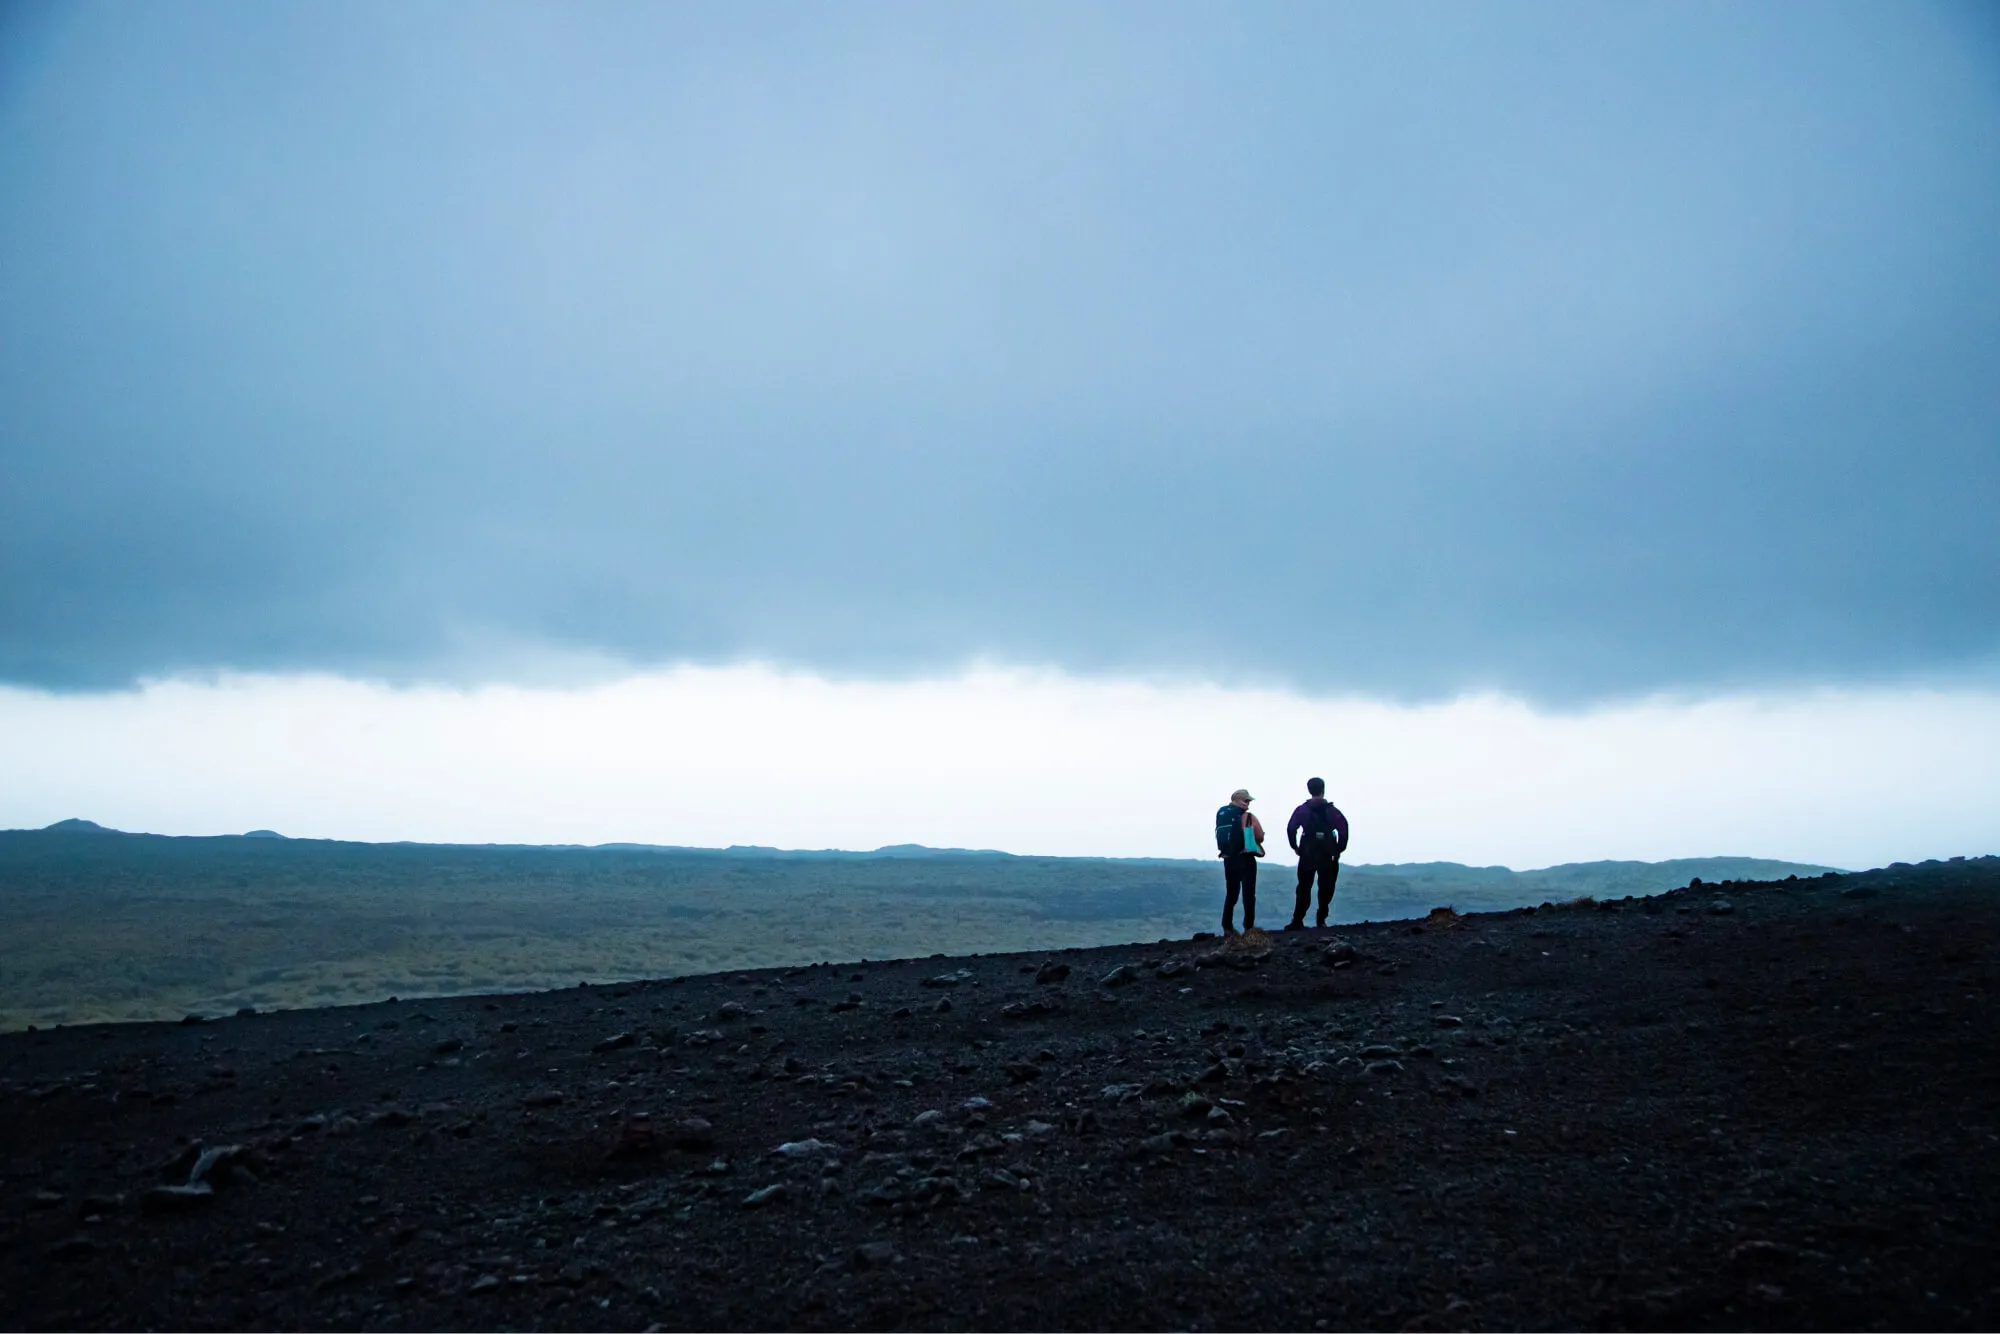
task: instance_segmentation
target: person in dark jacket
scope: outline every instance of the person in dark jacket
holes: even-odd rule
[[[1344,814],[1324,797],[1324,779],[1312,777],[1307,784],[1309,799],[1294,810],[1287,825],[1288,842],[1299,858],[1295,910],[1286,930],[1302,930],[1314,883],[1318,880],[1317,927],[1326,928],[1339,870],[1339,861],[1349,841],[1349,824]]]

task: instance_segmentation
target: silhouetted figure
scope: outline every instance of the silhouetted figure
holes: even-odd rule
[[[1230,803],[1218,809],[1216,823],[1218,854],[1222,859],[1225,873],[1225,901],[1223,929],[1225,935],[1234,934],[1234,911],[1240,894],[1244,908],[1243,923],[1245,931],[1255,928],[1256,859],[1264,855],[1265,831],[1257,817],[1248,810],[1253,797],[1245,788],[1233,792]]]
[[[1349,842],[1349,824],[1344,814],[1324,797],[1325,785],[1320,777],[1312,777],[1307,784],[1309,799],[1294,810],[1287,825],[1288,842],[1299,858],[1297,891],[1293,916],[1285,930],[1302,930],[1315,878],[1318,882],[1317,927],[1326,927],[1339,871],[1339,861]]]

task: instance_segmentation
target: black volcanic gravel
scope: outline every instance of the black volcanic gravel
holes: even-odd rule
[[[2000,945],[2000,860],[1988,858],[1786,883],[1696,888],[1653,899],[1293,934],[1219,953],[1213,941],[758,972],[573,990],[0,1036],[0,1324],[10,1328],[1992,1328],[2000,1324],[2000,1081],[1993,996]]]

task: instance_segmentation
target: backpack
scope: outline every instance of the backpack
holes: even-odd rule
[[[1239,854],[1245,852],[1244,829],[1244,811],[1231,802],[1218,809],[1215,820],[1216,841],[1219,854],[1225,856]]]
[[[1330,803],[1323,800],[1317,803],[1308,803],[1306,814],[1301,827],[1302,836],[1301,845],[1302,851],[1328,856],[1332,856],[1339,847],[1331,815],[1332,807]]]

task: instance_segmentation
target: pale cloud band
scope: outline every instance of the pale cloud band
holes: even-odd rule
[[[1418,706],[1196,684],[1088,678],[994,667],[912,682],[869,683],[743,666],[677,669],[574,688],[402,689],[330,676],[244,676],[153,682],[131,692],[76,696],[0,688],[0,826],[31,827],[74,815],[133,830],[198,835],[270,827],[294,836],[459,842],[646,843],[866,848],[903,841],[1040,854],[1205,857],[1209,811],[1236,785],[1250,786],[1275,825],[1318,773],[1356,821],[1355,861],[1453,860],[1520,868],[1574,860],[1742,854],[1852,866],[2000,850],[2000,694],[1985,691],[1831,690],[1687,701],[1663,698],[1576,713],[1547,713],[1496,695]]]

